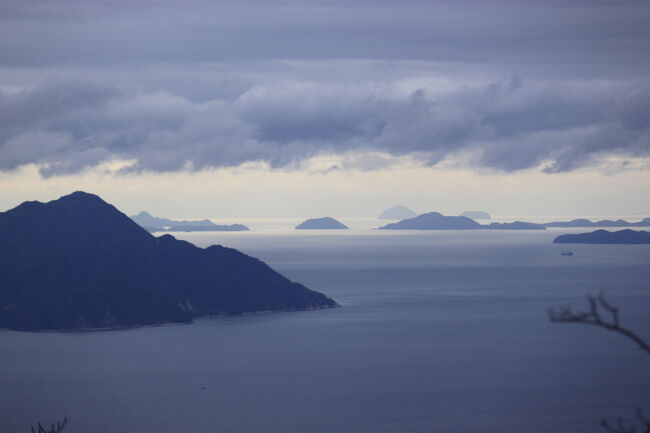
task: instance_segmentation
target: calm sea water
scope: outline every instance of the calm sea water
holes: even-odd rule
[[[550,324],[545,315],[546,308],[563,303],[585,308],[584,295],[605,289],[611,302],[621,306],[623,324],[650,338],[650,246],[552,245],[553,237],[567,230],[536,232],[386,232],[354,230],[347,232],[273,232],[177,234],[201,246],[220,243],[260,258],[288,277],[331,296],[344,306],[340,309],[198,320],[195,324],[121,331],[85,333],[23,333],[0,330],[0,432],[27,432],[30,423],[70,417],[65,433],[170,432],[296,433],[345,432],[451,432],[574,433],[602,431],[598,423],[602,416],[633,418],[637,405],[650,412],[650,357],[624,338],[591,326]],[[560,256],[562,249],[572,249],[574,257]]]

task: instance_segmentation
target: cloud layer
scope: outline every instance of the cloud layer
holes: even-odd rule
[[[597,164],[608,158],[632,159],[650,157],[650,59],[649,7],[646,2],[574,1],[524,5],[520,2],[408,2],[396,9],[391,2],[283,2],[273,7],[258,2],[192,2],[182,7],[176,2],[65,1],[6,1],[0,9],[0,101],[0,171],[9,171],[28,164],[38,164],[44,176],[78,172],[114,159],[133,162],[127,170],[162,172],[236,166],[249,162],[264,162],[275,168],[299,168],[302,162],[319,155],[357,155],[338,168],[368,170],[386,166],[386,157],[401,156],[432,166],[445,161],[471,167],[509,172],[532,168],[554,173]]]
[[[650,156],[650,93],[645,86],[597,82],[556,82],[544,85],[510,79],[479,86],[436,89],[396,90],[396,83],[373,88],[333,82],[277,82],[253,86],[233,100],[215,99],[198,102],[167,92],[129,92],[116,86],[92,82],[48,80],[31,89],[3,96],[0,101],[0,170],[11,170],[26,164],[40,164],[44,175],[74,172],[114,159],[135,161],[132,170],[169,171],[234,166],[253,161],[264,161],[275,167],[297,166],[305,159],[328,153],[377,152],[398,156],[414,156],[425,164],[434,165],[445,158],[462,157],[466,164],[505,171],[540,167],[549,172],[569,171],[612,155],[634,158]]]

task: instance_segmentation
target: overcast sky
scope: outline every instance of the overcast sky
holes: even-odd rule
[[[371,215],[400,202],[420,211],[436,210],[448,213],[480,208],[495,213],[650,214],[650,32],[650,3],[646,1],[343,1],[192,1],[2,0],[0,12],[0,211],[30,199],[48,200],[76,189],[95,191],[129,213],[145,209],[168,217],[351,216]]]

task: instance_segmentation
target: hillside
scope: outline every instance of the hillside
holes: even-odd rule
[[[188,322],[198,316],[265,311],[303,310],[338,306],[335,302],[322,294],[290,281],[260,261],[236,250],[216,245],[203,249],[168,235],[156,238],[115,208],[97,196],[80,191],[47,203],[26,202],[0,215],[0,272],[3,276],[3,283],[0,287],[0,328],[30,330],[120,328],[176,322]]]

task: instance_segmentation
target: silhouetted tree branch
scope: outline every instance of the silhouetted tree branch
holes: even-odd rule
[[[573,312],[571,306],[560,306],[557,308],[552,308],[547,311],[550,321],[557,323],[573,323],[588,324],[596,326],[621,334],[638,344],[644,351],[650,355],[650,344],[630,330],[621,327],[619,321],[619,308],[612,306],[606,300],[602,291],[597,297],[590,295],[586,295],[590,305],[590,312]],[[610,314],[611,321],[602,318],[600,310],[601,308]]]
[[[37,430],[32,424],[31,429],[31,433],[58,433],[62,431],[68,420],[65,416],[62,422],[57,421],[56,424],[52,423],[49,429],[44,428],[41,423],[37,423]]]
[[[632,426],[627,427],[621,418],[616,418],[616,425],[612,425],[605,419],[601,420],[601,425],[610,433],[637,433],[636,426],[632,425]],[[642,429],[642,433],[650,433],[650,420],[647,419],[640,408],[637,408],[636,413],[641,423]]]
[[[604,296],[602,290],[598,296],[586,295],[590,306],[590,311],[574,313],[571,306],[561,306],[556,309],[552,308],[547,310],[548,315],[551,322],[560,323],[575,323],[588,324],[601,327],[608,330],[616,332],[630,339],[639,345],[644,351],[650,355],[650,345],[643,339],[630,330],[621,327],[619,321],[619,308],[613,306],[607,302]],[[623,420],[619,417],[614,425],[605,419],[601,419],[601,425],[606,429],[608,433],[637,433],[636,425],[626,426]],[[650,433],[650,421],[644,415],[641,409],[637,408],[636,413],[638,418],[641,423],[641,433]],[[599,308],[601,308],[609,313],[611,317],[610,321],[602,318]]]

